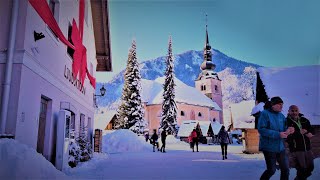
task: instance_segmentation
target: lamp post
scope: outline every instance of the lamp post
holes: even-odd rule
[[[97,109],[97,107],[98,107],[96,103],[96,97],[99,96],[104,96],[106,92],[106,88],[105,90],[104,85],[102,85],[102,87],[100,89],[100,94],[95,94],[93,95],[94,103]]]

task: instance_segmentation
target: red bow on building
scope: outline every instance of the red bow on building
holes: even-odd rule
[[[78,77],[77,76],[79,72],[79,78],[82,84],[84,84],[84,80],[86,75],[90,81],[91,85],[95,88],[96,81],[94,77],[90,75],[87,66],[87,51],[85,47],[82,42],[83,38],[84,11],[84,7],[85,5],[84,0],[79,0],[79,30],[74,19],[72,23],[72,32],[71,37],[73,45],[66,39],[58,25],[52,13],[46,0],[28,0],[32,6],[43,20],[51,29],[58,37],[63,43],[74,50],[73,58],[74,60],[72,66],[72,70],[74,77]]]

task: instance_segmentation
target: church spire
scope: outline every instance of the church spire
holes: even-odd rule
[[[202,71],[209,70],[213,70],[215,69],[215,65],[212,61],[212,58],[211,47],[209,43],[208,27],[207,18],[207,13],[206,15],[206,40],[203,55],[204,53],[204,60],[200,67]]]

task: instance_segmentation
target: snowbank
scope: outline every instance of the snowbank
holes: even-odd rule
[[[0,139],[0,179],[68,179],[68,177],[60,171],[59,171],[48,161],[40,154],[36,150],[31,148],[12,139]]]
[[[110,153],[129,152],[133,152],[152,151],[152,147],[150,143],[146,142],[145,142],[143,138],[138,137],[138,135],[134,133],[130,130],[124,129],[120,129],[122,130],[117,130],[111,133],[109,133],[103,136],[103,144],[102,151],[106,153]]]

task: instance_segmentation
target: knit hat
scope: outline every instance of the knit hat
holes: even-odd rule
[[[283,103],[283,101],[280,97],[276,96],[277,97],[272,97],[271,100],[271,104],[274,105],[276,104]]]

